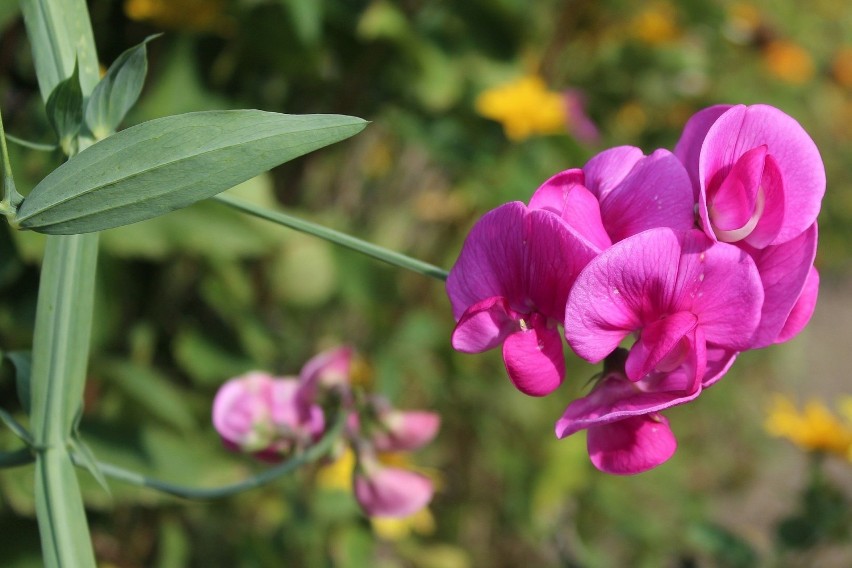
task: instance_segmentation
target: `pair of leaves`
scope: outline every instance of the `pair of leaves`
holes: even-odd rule
[[[96,139],[104,138],[114,131],[137,100],[141,92],[147,70],[146,43],[159,36],[150,36],[141,43],[123,52],[110,67],[106,74],[96,85],[87,101],[84,99],[79,77],[79,70],[76,64],[71,76],[59,83],[51,93],[46,103],[47,116],[59,139],[60,146],[68,156],[76,153],[76,140],[84,124],[90,135]]]

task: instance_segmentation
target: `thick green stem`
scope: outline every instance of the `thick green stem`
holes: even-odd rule
[[[82,403],[92,315],[98,235],[48,236],[40,283],[33,348],[31,425],[37,450],[35,487],[36,507],[45,566],[83,568],[96,566],[84,506],[69,447],[75,415]],[[99,78],[98,64],[88,11],[85,0],[20,0],[42,96],[45,101],[58,83],[71,75],[77,64],[84,97],[88,96]]]
[[[445,270],[430,264],[408,256],[373,244],[354,237],[281,212],[275,211],[225,195],[221,194],[211,198],[240,211],[337,244],[395,266],[410,270],[443,281],[447,279],[448,274]]]

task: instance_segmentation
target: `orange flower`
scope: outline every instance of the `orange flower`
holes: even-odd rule
[[[801,46],[793,42],[785,40],[774,40],[767,44],[763,53],[764,63],[770,73],[785,82],[796,85],[807,83],[814,75],[815,69],[813,61],[809,53]]]

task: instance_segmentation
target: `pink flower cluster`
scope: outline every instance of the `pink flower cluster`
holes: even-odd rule
[[[457,322],[451,339],[454,349],[473,354],[501,346],[508,377],[521,392],[540,397],[553,392],[565,379],[565,365],[560,326],[572,351],[591,363],[604,362],[604,370],[587,396],[571,402],[555,426],[558,438],[586,429],[590,459],[603,472],[635,474],[662,464],[673,455],[677,443],[661,410],[692,401],[724,375],[739,352],[789,340],[805,326],[815,308],[819,279],[814,263],[817,240],[817,218],[825,188],[825,171],[815,143],[795,120],[770,105],[720,105],[701,110],[688,121],[673,153],[661,148],[646,157],[638,147],[613,147],[595,156],[582,168],[559,172],[536,190],[528,203],[510,202],[487,213],[474,225],[447,280],[447,290]],[[630,335],[634,339],[628,350],[620,347]]]
[[[440,417],[435,413],[423,411],[402,411],[394,408],[382,397],[355,392],[349,380],[353,353],[349,347],[343,347],[321,353],[306,363],[298,377],[276,377],[260,372],[252,372],[229,380],[219,390],[214,400],[211,421],[228,449],[252,454],[263,461],[276,462],[303,451],[320,439],[327,427],[323,406],[330,404],[332,396],[343,405],[338,411],[348,413],[344,440],[354,449],[357,460],[353,482],[355,498],[367,515],[381,517],[405,517],[426,506],[434,493],[433,483],[428,477],[406,469],[381,465],[377,452],[395,452],[416,450],[430,442],[436,435],[440,425]]]

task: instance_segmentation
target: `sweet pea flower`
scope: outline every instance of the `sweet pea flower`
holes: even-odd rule
[[[452,335],[452,345],[456,350],[467,353],[479,353],[502,345],[503,357],[510,379],[518,389],[529,395],[544,397],[560,385],[565,375],[563,347],[557,325],[562,323],[566,299],[577,274],[599,252],[598,248],[555,214],[548,211],[528,209],[522,202],[511,202],[489,212],[474,225],[448,278],[446,288],[457,324]]]
[[[687,393],[692,394],[699,388],[707,370],[707,348],[736,352],[749,348],[760,319],[763,289],[755,263],[747,253],[737,247],[723,243],[715,243],[698,230],[678,231],[667,228],[659,228],[645,231],[617,243],[592,260],[579,276],[568,298],[565,316],[565,335],[569,344],[579,356],[591,362],[598,362],[614,351],[629,334],[636,333],[636,340],[624,362],[627,379],[636,382],[653,372],[667,372],[687,364],[689,377]]]
[[[416,450],[432,441],[437,434],[440,424],[440,417],[437,413],[426,411],[405,411],[390,409],[378,415],[379,425],[379,430],[372,435],[371,440],[376,450],[382,452],[394,452]]]
[[[587,446],[591,461],[599,470],[609,473],[627,475],[636,474],[653,468],[667,461],[675,452],[677,444],[668,422],[659,412],[667,408],[687,403],[698,397],[702,389],[716,382],[727,370],[735,359],[736,353],[716,348],[707,349],[707,364],[698,388],[693,388],[692,369],[687,365],[681,365],[668,372],[653,371],[636,381],[629,380],[624,367],[629,353],[624,349],[618,348],[606,358],[604,371],[589,395],[572,402],[556,424],[557,438],[564,438],[583,429],[588,429]]]
[[[366,514],[373,517],[406,517],[425,507],[430,501],[434,493],[434,485],[428,477],[406,469],[381,465],[374,456],[359,454],[359,461],[354,476],[353,491],[357,501]]]
[[[691,179],[703,231],[712,239],[727,242],[744,242],[755,248],[784,243],[797,237],[815,222],[825,190],[825,171],[819,152],[812,140],[798,122],[774,107],[759,105],[718,105],[699,111],[687,123],[674,151],[685,165]]]
[[[276,461],[295,450],[308,446],[322,435],[324,428],[324,417],[320,406],[307,403],[299,396],[300,382],[292,378],[277,378],[262,372],[253,372],[227,381],[218,391],[213,403],[212,418],[214,427],[220,435],[226,448],[251,453],[262,459]]]
[[[685,230],[694,227],[694,204],[689,176],[677,157],[667,150],[660,149],[647,156],[637,147],[621,146],[606,150],[596,155],[581,169],[570,169],[556,174],[539,187],[530,200],[529,209],[543,209],[554,212],[600,249],[605,249],[613,243],[650,228],[663,227]]]

